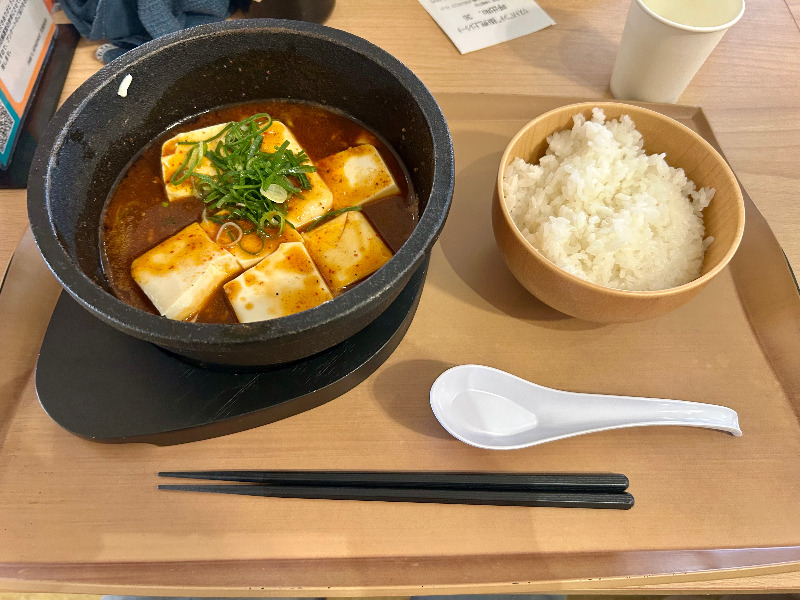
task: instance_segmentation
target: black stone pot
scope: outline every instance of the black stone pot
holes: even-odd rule
[[[348,338],[374,320],[392,302],[431,249],[444,225],[454,186],[454,158],[448,126],[432,95],[411,71],[385,51],[351,34],[314,24],[284,20],[252,19],[201,26],[162,37],[127,53],[92,76],[65,103],[53,119],[36,152],[29,179],[28,206],[31,229],[45,261],[65,289],[93,314],[119,330],[202,364],[256,367],[284,363],[308,357]],[[231,103],[277,98],[311,101],[342,109],[380,134],[398,152],[409,171],[420,202],[420,220],[408,241],[385,266],[359,285],[330,302],[292,316],[251,324],[198,324],[173,321],[135,309],[113,296],[104,277],[99,254],[100,214],[106,199],[122,170],[143,147],[176,122],[210,109]],[[126,98],[117,94],[121,82],[126,74],[133,76]]]

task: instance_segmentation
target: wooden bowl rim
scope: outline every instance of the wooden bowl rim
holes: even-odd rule
[[[616,102],[601,101],[576,103],[556,108],[540,115],[530,121],[517,132],[508,144],[501,158],[496,184],[498,201],[506,226],[510,227],[517,240],[522,243],[532,257],[542,263],[550,271],[564,277],[572,283],[590,290],[624,298],[640,298],[678,295],[703,286],[725,268],[739,247],[743,234],[745,222],[745,211],[743,195],[737,179],[727,162],[711,144],[696,132],[681,123],[654,110],[631,104]],[[634,121],[636,112],[652,115],[669,127],[676,127],[688,133],[706,149],[723,167],[723,171],[732,184],[737,201],[737,230],[734,239],[725,255],[714,268],[697,278],[680,286],[658,290],[639,291],[633,290],[622,290],[601,285],[578,277],[557,266],[533,246],[523,235],[510,216],[503,190],[503,180],[504,172],[513,148],[521,137],[532,127],[540,121],[556,114],[572,111],[573,115],[595,107],[603,109],[607,108],[619,108],[632,111],[629,114]]]

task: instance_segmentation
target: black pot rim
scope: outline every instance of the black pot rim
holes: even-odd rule
[[[79,87],[66,101],[53,118],[38,145],[31,167],[28,190],[28,211],[30,224],[36,243],[48,266],[65,289],[82,305],[104,321],[120,329],[157,344],[170,345],[234,345],[265,341],[319,327],[362,311],[374,297],[385,294],[387,290],[408,279],[434,244],[444,225],[453,193],[455,169],[452,143],[446,121],[432,94],[411,70],[387,52],[358,36],[318,24],[278,19],[246,19],[203,25],[166,35],[127,52],[102,68]],[[139,310],[123,302],[91,280],[72,259],[60,242],[54,228],[47,199],[50,170],[55,168],[57,151],[65,141],[66,132],[87,103],[105,86],[118,86],[127,71],[142,60],[187,40],[202,38],[218,39],[242,30],[254,33],[285,32],[310,36],[366,56],[398,79],[418,103],[425,117],[433,143],[434,165],[433,185],[424,210],[411,236],[386,266],[353,289],[331,301],[299,313],[267,321],[247,324],[199,324],[171,320]]]

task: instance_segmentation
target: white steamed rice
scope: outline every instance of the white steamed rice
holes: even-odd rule
[[[699,277],[704,251],[713,239],[705,238],[702,212],[714,195],[714,188],[697,189],[682,169],[669,167],[663,154],[646,155],[642,138],[628,114],[606,123],[603,110],[594,107],[590,122],[579,114],[573,117],[574,128],[550,135],[547,153],[536,166],[517,158],[506,169],[503,188],[512,219],[527,240],[549,260],[571,274],[604,286],[626,290],[659,290],[681,285]]]

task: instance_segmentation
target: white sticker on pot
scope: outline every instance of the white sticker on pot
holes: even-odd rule
[[[538,31],[556,23],[534,0],[418,0],[425,9],[450,38],[462,54],[481,49]]]

